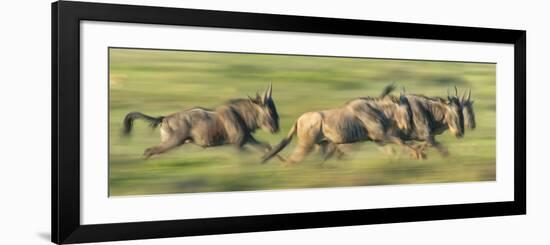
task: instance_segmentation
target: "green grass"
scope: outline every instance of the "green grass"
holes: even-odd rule
[[[495,140],[495,65],[491,64],[318,57],[145,50],[110,49],[110,126],[109,195],[131,195],[175,193],[233,191],[297,188],[454,182],[477,181],[491,181],[496,179]],[[319,153],[314,152],[301,164],[285,169],[275,159],[263,165],[258,162],[262,154],[250,147],[243,153],[229,146],[203,149],[193,145],[184,145],[164,154],[145,160],[141,157],[144,149],[159,143],[160,139],[158,129],[152,131],[145,122],[137,121],[132,136],[128,138],[121,137],[122,118],[130,111],[137,111],[156,116],[169,114],[194,106],[215,107],[232,98],[242,98],[264,90],[273,81],[273,94],[280,116],[281,132],[273,135],[259,130],[255,137],[274,145],[285,136],[295,119],[304,112],[336,107],[355,97],[379,94],[386,85],[393,81],[406,87],[406,91],[431,96],[445,96],[447,89],[455,85],[461,89],[472,88],[478,129],[466,132],[464,139],[456,139],[447,132],[436,138],[450,149],[451,157],[443,158],[433,149],[428,150],[428,160],[412,160],[397,147],[392,147],[398,154],[390,155],[370,141],[346,148],[347,155],[341,160],[332,159],[321,165]],[[280,153],[287,157],[295,147],[295,140]]]

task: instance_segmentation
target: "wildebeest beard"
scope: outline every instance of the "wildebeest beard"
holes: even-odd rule
[[[468,91],[468,95],[466,98],[466,93],[465,91],[461,99],[461,103],[463,107],[464,125],[467,128],[471,129],[475,129],[476,127],[476,123],[474,110],[473,106],[474,102],[475,101],[471,99],[471,90]]]

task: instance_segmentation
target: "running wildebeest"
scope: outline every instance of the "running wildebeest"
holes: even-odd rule
[[[185,143],[193,143],[204,148],[228,144],[235,144],[239,150],[246,144],[252,145],[265,152],[272,148],[269,144],[256,140],[252,135],[258,128],[274,133],[278,132],[279,128],[279,118],[272,95],[272,88],[271,83],[263,95],[256,94],[256,98],[238,99],[234,99],[212,110],[197,107],[189,109],[166,116],[154,117],[148,116],[139,112],[132,112],[127,114],[123,121],[125,134],[129,134],[132,128],[133,120],[138,119],[142,119],[148,121],[151,127],[155,128],[160,125],[161,143],[145,150],[144,155],[147,159],[156,154],[160,154]]]
[[[435,136],[441,134],[448,129],[458,138],[463,137],[464,133],[463,101],[458,98],[456,86],[455,88],[455,96],[448,94],[447,99],[436,97],[428,97],[423,95],[411,94],[404,95],[409,103],[412,113],[411,129],[407,133],[402,135],[402,140],[409,141],[420,141],[424,142],[420,148],[422,152],[428,147],[433,146],[444,156],[448,156],[448,149],[435,140]],[[472,113],[471,120],[474,120],[473,115],[473,109],[470,104],[470,109]],[[473,121],[473,127],[475,127],[475,121]],[[426,155],[423,152],[422,157]]]
[[[298,140],[298,144],[293,154],[287,159],[287,163],[296,163],[302,161],[305,156],[311,152],[312,148],[316,145],[320,146],[324,153],[325,160],[331,157],[335,152],[339,152],[338,145],[366,141],[373,141],[380,144],[393,143],[409,148],[415,157],[420,158],[421,152],[416,148],[403,142],[400,137],[400,131],[408,131],[410,127],[410,109],[405,96],[398,97],[386,96],[382,93],[382,98],[362,97],[349,101],[343,106],[337,108],[320,111],[303,113],[296,121],[288,134],[282,141],[263,157],[263,162],[267,161],[289,144],[296,133]]]

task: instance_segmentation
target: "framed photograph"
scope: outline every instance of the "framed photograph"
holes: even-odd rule
[[[525,120],[526,31],[516,30],[216,11],[61,1],[52,4],[52,241],[58,244],[327,227],[526,214]]]

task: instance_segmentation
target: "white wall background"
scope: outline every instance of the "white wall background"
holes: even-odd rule
[[[110,244],[289,244],[303,243],[328,244],[477,244],[549,244],[548,232],[550,223],[550,164],[548,160],[546,138],[550,136],[546,130],[549,111],[544,99],[550,87],[546,70],[550,64],[547,59],[550,55],[550,32],[546,23],[550,21],[545,1],[515,1],[508,3],[501,1],[475,1],[465,0],[448,2],[432,0],[400,1],[389,0],[372,2],[344,0],[333,1],[299,0],[258,1],[248,0],[170,0],[155,1],[137,0],[121,0],[115,2],[194,8],[348,18],[519,29],[527,30],[528,117],[527,121],[528,189],[528,214],[524,216],[485,218],[332,228],[239,234],[105,243]],[[5,1],[0,12],[0,82],[0,127],[2,131],[0,139],[2,170],[0,174],[0,190],[2,194],[0,208],[0,244],[48,244],[50,225],[50,2],[42,0]]]

